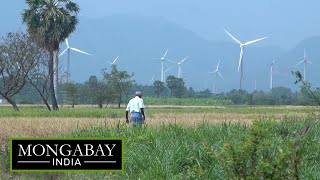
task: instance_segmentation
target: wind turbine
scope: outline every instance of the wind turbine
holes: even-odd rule
[[[254,88],[255,92],[257,89],[257,84],[255,79]]]
[[[188,55],[187,57],[186,57],[179,62],[175,62],[175,61],[168,60],[169,62],[176,63],[178,66],[178,78],[182,78],[182,71],[181,64],[186,61],[189,57]]]
[[[156,76],[153,75],[150,81],[151,84],[154,80],[154,77]]]
[[[212,93],[215,93],[215,87],[214,80],[217,75],[218,74],[224,81],[224,79],[219,70],[220,63],[220,59],[218,63],[218,64],[215,70],[208,73],[211,73],[209,74],[214,73],[215,75],[215,77],[211,79],[213,79],[213,88]]]
[[[271,64],[270,71],[270,88],[272,91],[273,85],[273,67],[275,63],[275,60],[273,60]]]
[[[243,72],[243,61],[244,47],[248,45],[262,40],[267,38],[269,37],[265,37],[253,40],[243,43],[242,43],[237,39],[230,33],[226,30],[224,29],[225,32],[238,44],[239,44],[240,48],[240,55],[239,59],[238,72],[240,72],[240,85],[239,89],[242,89]]]
[[[205,80],[205,89],[204,90],[208,89],[207,88],[207,80]]]
[[[306,81],[306,67],[307,63],[313,64],[312,63],[312,61],[311,63],[308,59],[307,61],[306,52],[304,48],[304,59],[295,65],[297,66],[302,63],[304,63],[304,81]]]
[[[62,52],[59,56],[59,57],[66,53],[67,51],[67,82],[69,82],[70,74],[70,52],[71,50],[74,51],[84,54],[91,56],[92,56],[91,54],[87,53],[76,48],[70,47],[68,41],[68,39],[66,39],[65,42],[67,46],[67,48],[63,51]]]
[[[110,61],[110,65],[114,65],[118,59],[120,57],[118,56],[112,61]]]
[[[218,63],[218,64],[215,70],[208,73],[213,73],[218,74],[224,81],[224,79],[219,70],[220,63],[220,59]]]
[[[159,59],[161,62],[161,81],[164,82],[164,63],[168,50],[169,49],[167,49],[163,56],[160,58],[156,58],[154,59]]]

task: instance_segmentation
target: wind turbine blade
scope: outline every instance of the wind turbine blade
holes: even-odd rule
[[[167,49],[163,57],[164,59],[166,57],[168,50],[169,49]]]
[[[117,56],[112,63],[113,64],[116,62],[119,56]]]
[[[190,57],[188,56],[184,58],[180,63],[181,64],[182,63]]]
[[[167,72],[173,68],[173,66],[169,67],[164,71]]]
[[[220,58],[216,69],[218,70],[219,68],[220,62]]]
[[[311,64],[312,64],[312,62],[308,60],[306,61]]]
[[[66,44],[69,49],[69,47],[68,38],[66,38],[65,41]]]
[[[167,61],[178,64],[178,62],[173,61],[169,59],[167,59]]]
[[[307,56],[306,58],[306,51],[304,47],[304,58],[306,61]]]
[[[240,72],[240,67],[242,62],[243,56],[243,47],[241,47],[240,50],[239,64],[238,67],[238,72]]]
[[[209,74],[216,73],[218,71],[216,70],[209,72]]]
[[[217,74],[218,73],[223,80],[224,80],[224,79],[220,72],[218,70]]]
[[[164,64],[168,70],[169,67],[168,64],[164,63]]]
[[[248,45],[254,43],[265,39],[269,37],[262,37],[264,38],[260,38],[255,40],[249,41],[245,43],[244,44],[244,45]]]
[[[92,56],[91,54],[85,52],[75,48],[69,48],[72,50],[82,53],[87,55]]]
[[[241,42],[237,39],[230,33],[226,30],[224,28],[224,30],[234,41],[240,45],[241,45]]]
[[[294,66],[297,66],[305,61],[303,60],[301,61]]]
[[[64,53],[65,55],[65,52],[69,49],[67,48],[61,53],[60,53],[59,57],[63,55]]]

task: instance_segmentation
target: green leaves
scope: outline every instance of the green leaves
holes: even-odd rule
[[[157,80],[155,81],[154,81],[153,85],[154,91],[158,98],[162,93],[163,93],[166,87],[165,88],[165,83],[161,81]]]
[[[177,97],[180,98],[187,92],[187,90],[185,86],[185,83],[182,78],[177,78],[173,76],[168,76],[166,80],[166,84],[168,88],[169,88],[171,92],[171,96]]]
[[[68,0],[26,0],[28,7],[22,14],[22,21],[27,25],[27,29],[30,34],[37,43],[41,46],[46,48],[47,50],[52,51],[57,50],[60,42],[64,41],[73,31],[75,31],[78,20],[76,16],[79,11],[78,5]]]
[[[311,89],[311,84],[308,82],[303,80],[303,78],[300,72],[299,71],[293,72],[293,71],[291,72],[296,78],[295,84],[299,83],[303,84],[300,87],[302,94],[305,94],[303,95],[308,96],[319,105],[320,105],[320,103],[319,92],[313,91]]]

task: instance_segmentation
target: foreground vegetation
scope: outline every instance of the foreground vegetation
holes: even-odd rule
[[[245,126],[238,124],[227,124],[213,125],[203,124],[195,128],[185,128],[180,126],[172,125],[155,128],[133,129],[122,128],[108,129],[94,128],[87,130],[76,132],[66,137],[125,137],[125,173],[102,174],[78,174],[72,173],[66,174],[67,177],[74,178],[91,177],[89,178],[99,179],[107,177],[136,179],[134,178],[151,179],[216,179],[241,178],[264,179],[268,178],[275,179],[311,178],[319,177],[320,167],[320,156],[317,152],[320,150],[319,137],[320,126],[308,126],[308,123],[299,121],[292,121],[289,119],[280,123],[267,121],[257,121],[251,126]],[[306,126],[311,128],[310,134],[304,134]],[[298,170],[294,170],[297,166]]]
[[[313,179],[320,176],[320,153],[320,126],[312,121],[317,117],[311,116],[298,121],[293,119],[286,119],[280,122],[265,120],[255,121],[252,125],[248,126],[241,124],[231,124],[227,123],[217,124],[207,124],[205,123],[194,128],[190,128],[176,125],[170,125],[154,127],[148,127],[140,129],[128,127],[121,124],[111,128],[92,127],[85,129],[79,130],[60,136],[65,137],[125,137],[125,172],[121,173],[28,173],[21,173],[9,174],[15,178],[28,179],[41,179],[45,178],[60,179],[138,179],[229,179],[239,178],[254,179]],[[5,153],[1,153],[1,168],[2,172],[0,177],[8,177],[8,157]]]

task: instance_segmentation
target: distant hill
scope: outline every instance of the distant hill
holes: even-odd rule
[[[235,44],[226,36],[226,42],[210,42],[202,38],[193,32],[177,25],[160,18],[149,18],[129,15],[117,15],[94,20],[86,19],[81,20],[77,30],[70,39],[70,44],[95,55],[96,56],[90,57],[73,53],[71,57],[72,72],[71,72],[73,80],[78,81],[85,81],[91,74],[100,75],[101,67],[109,67],[106,57],[110,60],[119,55],[118,64],[120,68],[134,73],[138,82],[147,84],[154,74],[156,79],[160,79],[160,63],[153,59],[161,57],[167,48],[169,49],[167,58],[176,61],[180,60],[186,56],[191,56],[182,66],[188,86],[192,86],[196,89],[203,89],[205,85],[205,81],[211,78],[208,72],[212,70],[221,58],[221,72],[225,78],[225,82],[217,78],[216,87],[220,90],[229,90],[234,88],[238,88],[239,80],[239,74],[237,70],[239,54],[239,47]],[[257,80],[257,85],[259,89],[268,89],[268,76],[269,65],[274,58],[285,54],[285,50],[278,47],[260,47],[255,45],[245,48],[245,78],[244,85],[245,89],[252,90],[254,87],[254,81]],[[167,75],[171,74],[175,75],[178,73],[176,65]],[[211,80],[206,84],[211,87]],[[168,62],[168,67],[174,64]]]

